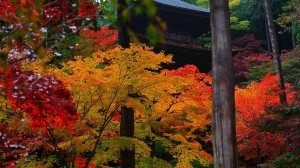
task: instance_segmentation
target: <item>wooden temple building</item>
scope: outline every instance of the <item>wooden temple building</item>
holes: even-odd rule
[[[168,54],[172,54],[174,55],[173,59],[176,63],[165,67],[171,69],[177,68],[183,66],[187,64],[193,64],[197,66],[201,72],[209,72],[211,69],[211,60],[212,62],[211,50],[204,48],[199,39],[199,37],[210,32],[210,11],[207,9],[184,2],[180,0],[154,0],[158,13],[159,17],[167,24],[167,32],[165,32],[165,41],[162,43],[158,43],[155,47],[156,51],[164,50]],[[135,16],[132,20],[132,29],[140,39],[143,42],[148,41],[146,33],[147,23],[147,18],[144,16]]]

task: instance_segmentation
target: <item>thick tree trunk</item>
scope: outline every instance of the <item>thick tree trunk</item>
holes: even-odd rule
[[[118,17],[118,39],[119,45],[120,45],[124,48],[128,48],[130,45],[130,38],[127,29],[129,28],[129,24],[126,18],[123,18],[122,14],[125,9],[128,8],[128,3],[127,5],[126,0],[118,0],[118,11],[117,9]],[[134,136],[134,110],[125,106],[121,106],[121,115],[120,132],[120,136],[129,137],[133,138]],[[134,148],[133,150],[126,149],[120,151],[121,168],[134,168],[135,166],[135,152]]]
[[[283,92],[280,95],[280,100],[281,104],[287,103],[286,102],[286,95],[285,91],[284,80],[282,72],[281,62],[278,44],[277,39],[277,37],[274,25],[272,13],[270,5],[271,5],[270,0],[264,0],[264,3],[265,11],[267,19],[269,32],[272,49],[273,55],[274,65],[275,63],[276,74],[280,75],[279,76],[279,79],[278,84],[280,88]]]
[[[231,40],[229,22],[229,13],[228,0],[210,0],[211,14],[212,45],[213,61],[213,67],[212,71],[213,75],[213,119],[212,123],[213,131],[213,141],[214,163],[215,168],[237,168],[236,140],[235,115],[234,90],[234,85],[233,70]]]
[[[128,3],[127,5],[126,0],[118,0],[117,18],[118,22],[118,41],[119,45],[120,45],[124,48],[128,48],[130,45],[130,38],[127,29],[129,28],[129,24],[127,19],[122,16],[122,14],[124,10],[128,10]]]
[[[120,132],[121,136],[128,137],[134,137],[134,111],[132,108],[124,107],[125,106],[121,107],[121,117]],[[134,168],[135,166],[135,151],[134,149],[132,150],[126,149],[120,151],[121,167],[122,168]]]

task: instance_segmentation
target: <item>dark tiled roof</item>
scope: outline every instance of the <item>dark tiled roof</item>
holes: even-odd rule
[[[154,0],[155,2],[171,6],[185,9],[196,11],[204,12],[209,13],[210,11],[208,9],[204,8],[191,4],[184,2],[180,0]]]

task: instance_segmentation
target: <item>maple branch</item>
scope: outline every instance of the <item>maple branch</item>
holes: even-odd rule
[[[84,110],[84,113],[82,117],[80,118],[83,119],[85,117],[93,106],[95,103],[96,105],[96,103],[99,99],[101,102],[101,96],[97,93],[99,92],[95,91],[98,95],[98,98],[90,104],[89,108],[88,106],[86,110]],[[91,101],[93,99],[92,96],[94,94],[90,94],[91,98]]]
[[[48,143],[42,140],[41,140],[50,150],[54,151],[56,149],[51,148],[48,144]]]
[[[104,121],[101,128],[100,127],[99,133],[96,140],[95,144],[92,150],[88,156],[85,164],[85,168],[88,168],[88,165],[89,163],[96,153],[97,146],[101,144],[101,138],[102,134],[106,127],[110,122],[120,106],[119,104],[118,106],[116,106],[112,113],[107,118],[105,117]],[[107,110],[106,115],[108,112]]]
[[[111,107],[112,103],[113,103],[117,96],[117,93],[120,91],[118,90],[117,89],[114,95],[113,99],[111,99],[111,103],[110,101],[108,108],[107,109],[107,112]],[[106,118],[106,114],[107,114],[106,112],[105,116]]]
[[[53,2],[49,2],[49,3],[43,5],[42,8],[44,8],[48,6],[52,6],[50,5],[54,4],[60,0],[54,0]]]
[[[139,89],[136,90],[142,90],[149,87],[157,84],[164,83],[164,81],[160,81],[162,82],[155,82],[151,84],[145,85]]]
[[[59,160],[60,160],[61,167],[68,167],[65,165],[67,165],[64,160],[64,157],[62,152],[61,154],[61,150],[58,146],[56,141],[54,137],[53,130],[52,130],[48,128],[47,131],[49,134],[46,133],[46,134],[52,143],[54,147],[54,152],[55,152],[58,159]]]
[[[72,163],[72,167],[70,168],[74,168],[75,166],[76,154],[76,150],[74,150],[74,146],[76,146],[72,143],[74,142],[71,142],[71,150],[69,155],[69,159],[70,161],[68,166],[69,168],[71,163]]]

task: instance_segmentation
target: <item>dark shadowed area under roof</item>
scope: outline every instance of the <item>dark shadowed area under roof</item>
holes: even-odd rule
[[[185,9],[192,10],[196,11],[209,13],[210,11],[208,9],[204,8],[194,5],[184,2],[180,0],[154,0],[155,2],[171,6]]]

